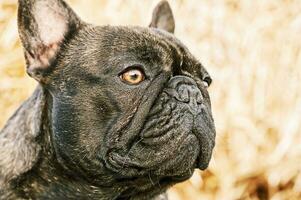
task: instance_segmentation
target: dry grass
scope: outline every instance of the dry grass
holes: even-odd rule
[[[206,66],[214,79],[214,83],[210,89],[218,134],[217,139],[217,146],[209,169],[204,172],[196,172],[191,180],[173,187],[169,193],[172,200],[185,199],[216,199],[220,200],[247,199],[297,200],[301,198],[301,87],[300,81],[301,77],[301,4],[299,0],[279,0],[275,1],[249,0],[201,0],[171,0],[177,23],[176,34]],[[36,83],[25,75],[23,57],[18,38],[16,24],[16,0],[0,0],[0,113],[0,127],[17,107],[33,90]],[[69,0],[75,9],[84,20],[99,24],[131,24],[144,25],[148,24],[151,14],[151,9],[157,1],[111,0]]]

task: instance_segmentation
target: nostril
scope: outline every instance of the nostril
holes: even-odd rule
[[[203,97],[201,93],[199,92],[197,92],[196,97],[196,99],[197,103],[202,104],[203,102]]]
[[[174,76],[176,77],[172,77],[170,81],[169,79],[168,87],[164,89],[164,94],[165,92],[168,96],[172,97],[178,101],[189,104],[189,102],[196,104],[202,104],[203,102],[203,97],[201,92],[196,83],[192,78],[184,76]]]
[[[175,89],[181,85],[185,84],[186,85],[195,85],[195,86],[197,85],[195,81],[191,78],[186,76],[176,76],[172,77],[169,81],[168,86],[169,84],[169,88],[171,88]]]

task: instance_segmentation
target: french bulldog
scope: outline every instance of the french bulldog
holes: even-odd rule
[[[28,74],[39,83],[32,96],[26,100],[9,120],[0,133],[0,199],[10,200],[15,199],[100,199],[104,200],[139,199],[167,199],[165,193],[168,187],[190,178],[195,168],[207,169],[215,142],[215,128],[207,89],[212,80],[204,67],[174,35],[175,24],[171,9],[167,1],[161,1],[154,10],[149,27],[125,26],[95,26],[82,21],[63,0],[18,0],[18,26],[20,38],[23,46]]]

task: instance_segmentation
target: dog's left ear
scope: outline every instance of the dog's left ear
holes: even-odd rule
[[[69,6],[62,0],[18,0],[19,3],[18,8],[18,24],[19,34],[24,50],[27,68],[27,73],[32,77],[41,82],[43,82],[44,74],[48,71],[56,57],[64,40],[72,35],[77,30],[81,23],[81,21]]]
[[[175,22],[171,8],[168,2],[164,0],[163,0],[156,6],[153,12],[152,19],[151,23],[150,23],[149,27],[152,27],[162,29],[171,33],[174,33],[175,27]]]

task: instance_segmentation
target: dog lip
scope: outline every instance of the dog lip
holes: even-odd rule
[[[172,181],[176,182],[180,182],[184,181],[188,179],[192,176],[192,172],[191,174],[180,175],[176,175],[171,177],[169,177]]]
[[[207,169],[209,165],[209,161],[205,161],[199,158],[201,157],[199,155],[196,162],[196,168],[202,170],[203,170]]]
[[[214,142],[207,134],[205,141],[203,140],[198,139],[201,148],[199,153],[199,154],[195,163],[197,169],[204,170],[208,168],[212,155],[212,151],[214,147]],[[206,146],[206,149],[204,149],[201,147]],[[193,134],[195,134],[194,132]]]
[[[189,179],[192,175],[193,174],[188,174],[190,175],[181,176],[177,176],[173,177],[173,180],[182,181]]]

